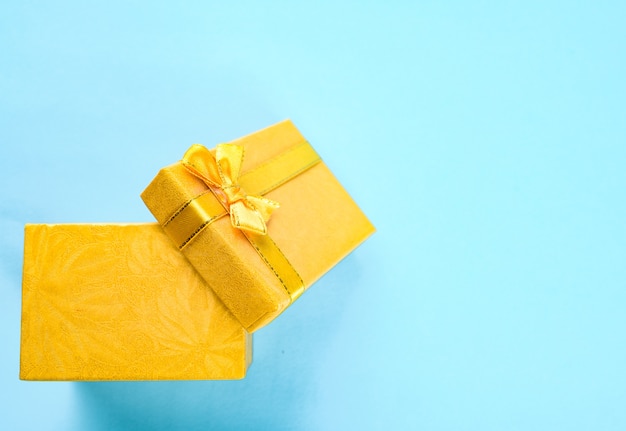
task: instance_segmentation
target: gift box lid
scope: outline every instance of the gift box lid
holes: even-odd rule
[[[209,151],[199,146],[192,147],[181,161],[162,169],[140,196],[168,235],[234,315],[248,331],[255,331],[272,321],[310,286],[374,232],[374,227],[292,122],[287,120]],[[265,225],[255,230],[240,227],[256,216],[237,210],[246,205],[257,212],[258,217],[266,219],[266,210],[271,213]]]

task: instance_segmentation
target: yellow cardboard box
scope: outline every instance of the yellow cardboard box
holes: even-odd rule
[[[252,359],[252,339],[165,235],[158,223],[145,224],[25,225],[20,378],[24,380],[149,380],[242,379]]]
[[[252,332],[269,323],[283,311],[313,283],[374,232],[373,226],[302,135],[289,120],[277,124],[209,151],[200,145],[192,146],[180,162],[162,169],[142,194],[144,202],[176,245],[246,329]]]

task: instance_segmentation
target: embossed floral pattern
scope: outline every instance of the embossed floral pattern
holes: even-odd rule
[[[243,377],[251,356],[248,335],[231,315],[156,224],[137,224],[133,225],[30,225],[26,228],[23,295],[21,378],[32,380],[139,380],[162,379],[226,379]]]

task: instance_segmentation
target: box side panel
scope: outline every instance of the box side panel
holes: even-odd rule
[[[278,282],[275,276],[243,235],[232,227],[228,218],[224,218],[217,221],[201,232],[183,251],[185,255],[227,307],[246,329],[252,332],[261,327],[287,307],[291,301],[289,295]]]
[[[27,230],[25,242],[31,250],[26,258],[22,350],[22,378],[29,380],[117,380],[229,379],[241,378],[246,368],[248,335],[241,326],[155,224],[139,225],[53,225]]]

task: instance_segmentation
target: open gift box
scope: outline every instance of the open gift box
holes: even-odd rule
[[[289,120],[277,124],[209,151],[200,145],[192,146],[180,162],[162,169],[142,194],[142,199],[168,235],[244,328],[252,332],[271,322],[318,279],[374,232],[373,226],[310,145]]]
[[[158,223],[143,224],[25,225],[20,378],[24,380],[155,380],[242,379],[252,359],[252,339],[165,235]]]

